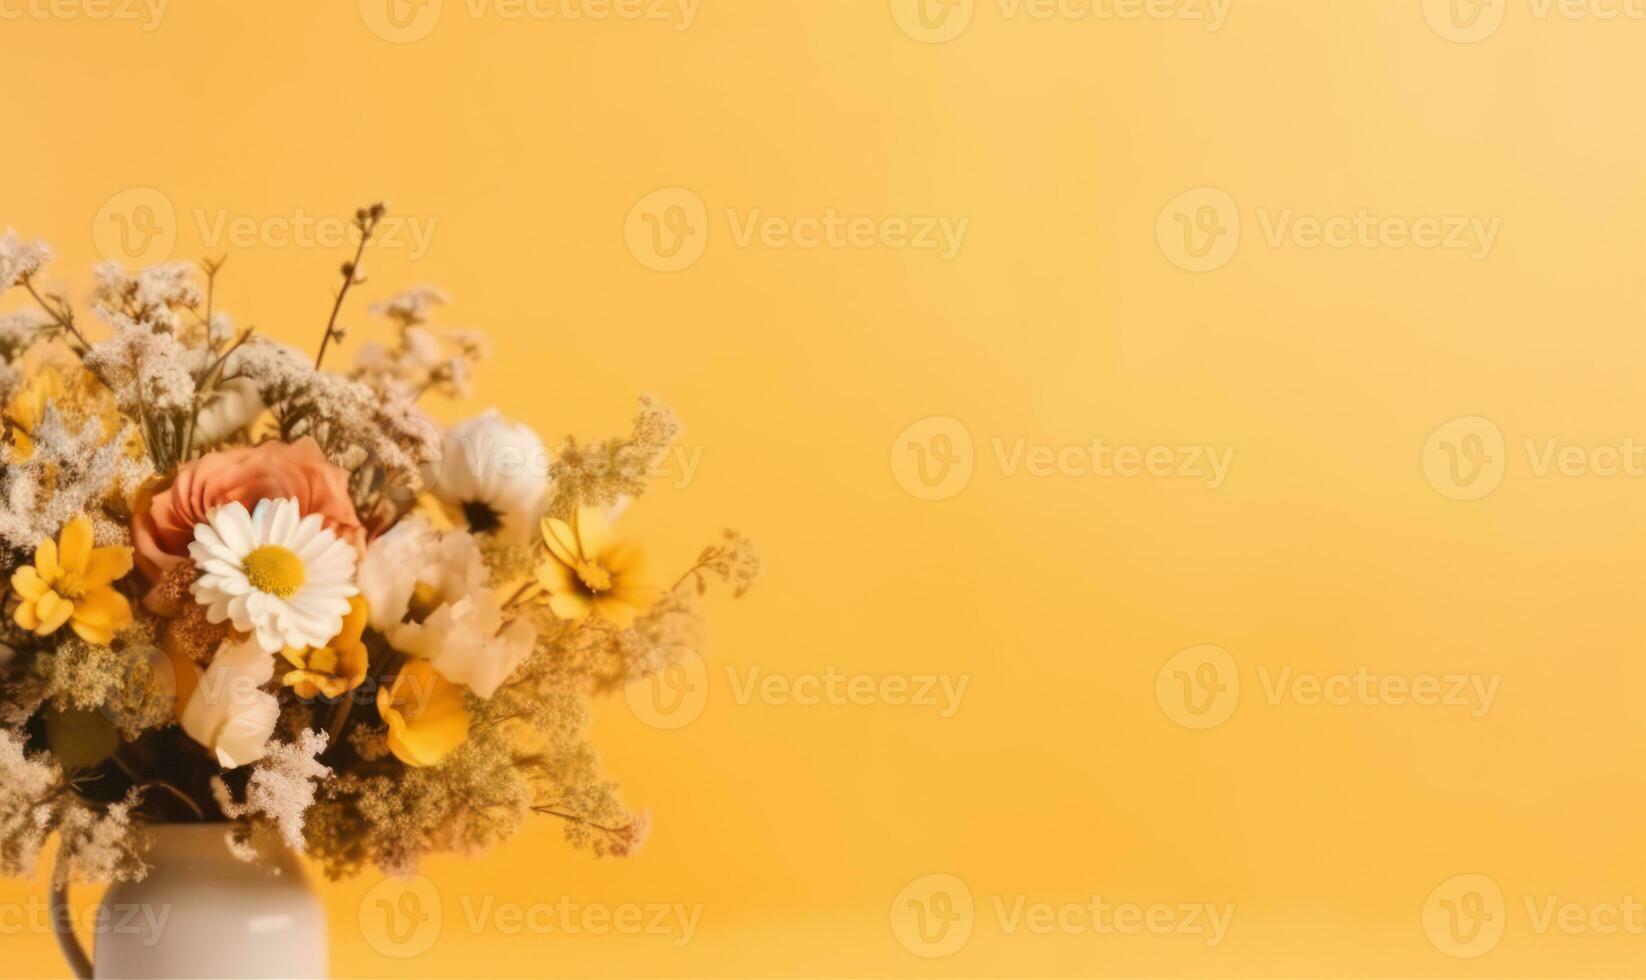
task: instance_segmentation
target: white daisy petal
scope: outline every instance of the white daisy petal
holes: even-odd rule
[[[208,522],[224,547],[238,555],[244,555],[256,546],[250,515],[242,504],[235,502],[216,509],[208,518]],[[197,537],[201,536],[197,528]]]
[[[289,506],[279,508],[275,513],[265,540],[269,543],[290,547],[291,539],[298,528],[301,516],[294,499]]]
[[[268,539],[267,532],[276,501],[264,499],[257,502],[251,514],[251,523],[254,540],[259,543],[265,543]]]

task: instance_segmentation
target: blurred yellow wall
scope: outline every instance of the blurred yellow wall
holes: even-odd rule
[[[409,939],[384,938],[378,875],[326,887],[338,975],[1639,975],[1646,971],[1646,835],[1641,832],[1639,559],[1646,522],[1646,302],[1637,229],[1646,218],[1645,8],[1619,1],[927,0],[455,0],[253,3],[0,0],[8,148],[0,158],[0,222],[58,245],[57,275],[82,295],[98,253],[229,257],[221,300],[240,322],[312,347],[345,249],[311,221],[382,197],[406,224],[366,261],[370,282],[344,316],[362,336],[365,300],[423,281],[450,291],[446,322],[490,330],[499,350],[468,413],[491,401],[551,437],[622,432],[637,394],[658,394],[685,418],[684,458],[625,520],[663,565],[683,565],[727,523],[761,542],[768,574],[744,601],[713,600],[714,642],[705,662],[597,706],[594,731],[608,770],[656,820],[650,845],[625,863],[569,852],[546,821],[480,862],[441,857],[424,868],[443,917]],[[49,935],[7,938],[5,973],[61,974]],[[0,907],[44,895],[39,882],[0,884]]]

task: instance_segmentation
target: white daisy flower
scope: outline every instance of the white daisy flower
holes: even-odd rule
[[[321,647],[338,634],[351,597],[358,592],[354,579],[357,556],[354,548],[325,527],[321,514],[302,516],[296,499],[262,500],[250,514],[238,501],[213,510],[204,524],[198,524],[188,551],[202,574],[191,588],[213,624],[229,619],[237,631],[254,634],[262,649],[276,653],[284,647]]]
[[[491,534],[505,544],[526,544],[537,532],[537,524],[547,502],[549,455],[540,438],[528,426],[506,420],[492,410],[480,416],[455,425],[444,436],[437,477],[431,490],[454,522],[476,534]]]

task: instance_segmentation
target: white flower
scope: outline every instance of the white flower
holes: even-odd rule
[[[0,239],[0,292],[11,288],[15,283],[38,272],[40,268],[53,259],[52,249],[43,242],[24,242],[9,228]]]
[[[240,377],[225,381],[218,385],[202,404],[198,414],[193,442],[196,447],[210,447],[222,443],[253,422],[264,410],[265,406],[255,382],[248,378]]]
[[[277,653],[284,647],[320,647],[336,636],[349,609],[348,599],[359,591],[353,583],[356,563],[355,548],[324,527],[321,514],[301,515],[296,499],[266,500],[259,501],[251,514],[238,501],[215,509],[197,529],[188,551],[202,574],[191,588],[198,602],[207,606],[207,619],[214,624],[230,619],[238,632],[252,632],[264,650]]]
[[[198,679],[183,708],[179,724],[189,736],[213,751],[222,767],[233,768],[253,762],[263,757],[279,716],[279,707],[275,696],[261,688],[272,680],[274,669],[273,654],[262,648],[254,637],[235,643],[227,640],[219,649],[210,665]]]
[[[373,316],[385,316],[407,325],[427,322],[430,318],[430,311],[435,307],[450,302],[448,295],[438,288],[427,285],[418,285],[402,291],[387,300],[371,304],[367,309]]]
[[[432,490],[454,521],[477,533],[494,534],[504,544],[524,544],[533,537],[546,502],[548,483],[548,453],[538,436],[527,426],[507,421],[493,411],[456,425],[444,436],[437,480]]]
[[[536,630],[525,619],[505,620],[496,595],[490,589],[483,589],[453,603],[442,604],[421,623],[405,623],[392,628],[388,634],[390,644],[397,650],[427,659],[438,672],[450,681],[465,684],[481,698],[490,698],[532,650],[536,640]]]
[[[456,601],[484,588],[486,572],[479,546],[466,531],[438,532],[424,519],[415,515],[405,518],[370,544],[360,567],[359,586],[369,606],[371,626],[385,634],[408,616],[414,597],[425,611],[444,603]]]
[[[412,515],[370,544],[360,570],[360,588],[368,603],[372,626],[386,635],[394,649],[427,659],[445,679],[469,686],[477,695],[489,699],[529,653],[536,642],[536,631],[525,620],[506,620],[495,592],[485,587],[486,572],[479,546],[470,534],[460,531],[440,533],[423,519]],[[408,615],[420,621],[406,623]]]

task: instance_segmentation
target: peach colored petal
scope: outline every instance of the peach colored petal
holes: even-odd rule
[[[194,536],[194,528],[216,508],[235,501],[252,510],[259,500],[295,498],[303,515],[321,514],[327,527],[362,551],[368,537],[349,495],[346,472],[329,462],[313,438],[303,438],[292,444],[275,441],[209,454],[180,468],[172,477],[143,488],[136,497],[132,527],[136,564],[153,586],[175,567],[189,563],[187,548]]]

